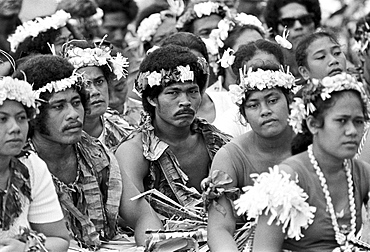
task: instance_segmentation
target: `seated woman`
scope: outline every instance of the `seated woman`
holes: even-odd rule
[[[265,172],[272,165],[280,162],[291,155],[290,143],[294,133],[288,123],[289,107],[295,80],[293,74],[282,72],[275,56],[269,54],[269,61],[264,54],[260,54],[260,58],[253,58],[243,64],[244,71],[240,69],[239,85],[230,85],[230,91],[239,107],[241,113],[250,126],[252,130],[235,138],[229,143],[222,147],[216,154],[211,167],[210,177],[202,182],[203,194],[208,204],[208,243],[212,251],[237,251],[245,245],[237,244],[233,237],[236,227],[237,219],[234,214],[232,201],[241,187],[254,184],[249,174]],[[246,72],[247,67],[251,70]]]
[[[29,83],[9,77],[3,77],[0,81],[0,184],[0,251],[67,251],[69,244],[69,236],[51,177],[46,165],[33,151],[22,151],[26,141],[29,126],[28,121],[35,113],[37,109],[35,96]]]
[[[246,212],[249,218],[259,216],[254,241],[253,251],[279,251],[283,249],[295,251],[354,251],[357,242],[355,238],[359,231],[362,223],[361,206],[369,201],[370,179],[370,164],[354,159],[364,130],[365,123],[368,119],[367,102],[367,97],[364,91],[355,78],[345,73],[341,73],[321,80],[313,80],[303,87],[302,98],[295,98],[289,118],[290,124],[296,132],[304,132],[312,136],[312,144],[308,146],[308,150],[285,160],[270,173],[261,174],[256,180],[255,186],[249,188],[236,204],[240,214]],[[253,206],[249,203],[264,197],[265,201]]]

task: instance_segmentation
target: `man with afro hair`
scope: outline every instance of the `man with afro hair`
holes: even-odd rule
[[[108,34],[108,40],[117,47],[122,49],[126,47],[125,37],[127,32],[127,26],[136,18],[138,11],[138,6],[134,0],[97,0],[98,5],[102,9],[104,13],[102,30],[103,34]]]
[[[75,73],[74,66],[61,56],[49,55],[37,55],[23,62],[15,74],[18,79],[26,77],[29,82],[33,83],[33,88],[39,95],[41,101],[40,112],[31,122],[30,146],[46,163],[51,173],[61,206],[63,210],[68,229],[78,245],[95,250],[101,246],[101,240],[111,240],[117,236],[117,215],[127,220],[128,225],[135,229],[135,238],[138,245],[144,245],[146,228],[158,229],[163,226],[152,211],[148,203],[143,200],[133,201],[128,200],[139,193],[126,174],[119,166],[113,154],[103,145],[82,131],[84,117],[87,101],[81,76]]]
[[[229,138],[205,120],[194,117],[201,103],[200,90],[203,90],[207,82],[208,68],[203,58],[198,58],[187,48],[175,45],[167,45],[152,52],[144,59],[139,69],[139,73],[134,85],[136,92],[141,96],[144,110],[141,125],[137,133],[130,139],[122,143],[115,152],[119,164],[123,166],[138,189],[142,192],[152,189],[156,189],[165,195],[183,206],[193,206],[200,202],[201,195],[200,183],[208,174],[213,157],[220,147],[230,140]],[[159,209],[151,202],[153,208],[161,214],[167,217],[173,217],[170,213]]]

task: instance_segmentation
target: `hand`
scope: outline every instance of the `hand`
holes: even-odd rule
[[[22,252],[25,250],[26,244],[16,239],[9,238],[5,238],[0,240],[0,252]]]

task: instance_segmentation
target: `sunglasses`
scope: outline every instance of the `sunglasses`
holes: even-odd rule
[[[298,20],[299,21],[301,25],[308,25],[312,23],[313,21],[313,14],[308,14],[298,17],[293,17],[283,18],[279,20],[279,23],[283,26],[288,28],[288,29],[293,27],[294,26],[296,21]]]

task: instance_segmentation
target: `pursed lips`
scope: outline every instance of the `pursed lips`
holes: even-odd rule
[[[278,120],[272,118],[270,119],[265,120],[260,124],[263,125],[268,124],[268,123],[277,121]]]
[[[344,71],[340,68],[334,68],[336,69],[331,69],[333,70],[329,71],[329,76],[332,76],[343,72]]]

